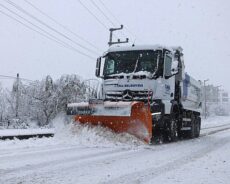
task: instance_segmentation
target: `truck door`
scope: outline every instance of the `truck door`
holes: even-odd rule
[[[174,99],[175,82],[175,77],[176,76],[172,75],[172,54],[170,53],[165,53],[164,60],[164,81],[163,79],[164,83],[163,96],[165,100],[169,100]]]

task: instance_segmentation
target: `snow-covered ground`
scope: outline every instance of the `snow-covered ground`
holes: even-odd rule
[[[0,141],[0,183],[3,184],[38,184],[50,184],[103,183],[146,183],[153,184],[166,183],[207,184],[222,183],[227,184],[230,180],[230,128],[230,117],[214,117],[203,120],[201,137],[197,139],[180,141],[174,143],[148,146],[130,135],[117,135],[103,128],[93,128],[78,126],[72,127],[71,125],[63,126],[63,119],[59,118],[54,121],[56,129],[55,137],[37,139],[33,138],[25,140],[15,140]]]

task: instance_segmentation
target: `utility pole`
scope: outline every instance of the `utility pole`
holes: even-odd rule
[[[16,86],[16,118],[18,118],[18,114],[19,102],[19,73],[17,73]]]
[[[122,24],[120,28],[111,28],[109,29],[110,33],[110,36],[108,44],[110,46],[114,44],[128,43],[129,39],[127,37],[125,41],[120,41],[120,39],[117,40],[117,42],[113,42],[112,39],[114,30],[115,31],[122,30],[124,26]]]
[[[205,84],[208,80],[209,82],[209,79],[205,79],[207,80],[204,80],[204,101],[205,105],[204,108],[205,120],[207,116],[207,103],[206,100],[207,102],[206,97],[206,85]]]

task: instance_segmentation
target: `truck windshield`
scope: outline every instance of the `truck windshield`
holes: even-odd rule
[[[156,71],[157,67],[157,52],[156,52],[152,50],[138,50],[136,51],[127,51],[111,52],[106,55],[105,60],[104,69],[104,73],[103,71],[104,76],[116,74],[125,73],[133,73],[143,71],[153,73]]]

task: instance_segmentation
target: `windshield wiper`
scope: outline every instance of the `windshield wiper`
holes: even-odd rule
[[[139,62],[139,54],[138,57],[136,61],[135,67],[133,73],[135,73]]]

